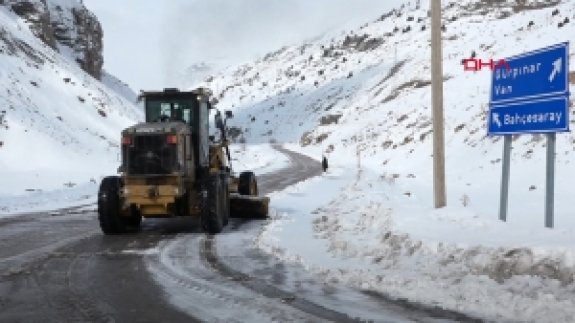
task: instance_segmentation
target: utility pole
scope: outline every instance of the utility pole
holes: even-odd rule
[[[433,168],[434,200],[435,208],[441,208],[446,206],[445,169],[444,127],[443,104],[443,80],[441,27],[442,25],[441,16],[441,0],[431,0],[431,49],[432,53],[431,57],[432,89],[432,109],[433,131]]]

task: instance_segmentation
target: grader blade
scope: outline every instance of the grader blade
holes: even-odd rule
[[[230,194],[230,217],[236,218],[257,219],[263,219],[268,218],[268,210],[270,198],[269,197],[251,196],[235,194]]]

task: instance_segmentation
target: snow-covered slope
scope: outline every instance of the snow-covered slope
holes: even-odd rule
[[[136,104],[138,96],[134,90],[126,83],[122,81],[113,75],[108,73],[107,71],[103,70],[102,73],[102,77],[101,82],[116,93],[120,95],[130,102]]]
[[[382,16],[380,20],[363,26],[357,30],[328,36],[323,41],[294,48],[284,48],[257,61],[208,79],[203,85],[213,88],[219,97],[221,107],[235,109],[234,126],[241,127],[248,142],[264,142],[273,141],[298,143],[320,155],[322,150],[331,153],[334,162],[348,162],[337,156],[355,156],[361,151],[362,165],[382,174],[399,174],[398,183],[409,183],[410,197],[431,206],[431,138],[429,21],[425,1],[419,9],[407,6]],[[571,1],[542,1],[530,0],[519,6],[513,3],[464,1],[446,4],[443,15],[446,29],[444,33],[444,83],[447,165],[450,205],[460,205],[463,197],[489,216],[496,212],[502,143],[499,137],[487,137],[485,124],[489,92],[490,73],[486,71],[473,73],[464,71],[461,61],[475,51],[478,57],[499,59],[526,51],[570,40],[575,34],[575,4]],[[539,135],[515,137],[513,157],[513,174],[524,174],[513,178],[511,218],[516,218],[514,201],[521,201],[533,208],[540,204],[532,197],[541,195],[544,172],[544,137]],[[568,133],[558,135],[558,187],[566,187],[575,168],[570,167],[575,136]],[[560,202],[570,200],[570,190],[558,190],[558,227],[575,228],[575,219],[569,215],[570,204]],[[553,15],[554,8],[559,9],[559,14]],[[571,21],[558,28],[566,19]],[[570,57],[575,55],[571,45]]]
[[[229,123],[242,130],[241,136],[249,143],[280,142],[319,158],[326,152],[334,172],[271,198],[279,214],[259,240],[262,247],[287,259],[301,262],[331,280],[343,280],[360,287],[468,312],[496,320],[570,321],[574,315],[575,300],[573,296],[575,219],[572,212],[575,138],[571,133],[557,134],[555,230],[544,229],[545,137],[541,135],[514,136],[508,223],[498,222],[502,138],[486,136],[486,122],[491,72],[465,72],[461,62],[475,52],[478,58],[496,60],[562,42],[575,40],[575,2],[566,0],[488,1],[464,1],[443,2],[443,37],[446,158],[448,208],[433,210],[430,62],[429,1],[421,1],[421,8],[408,4],[352,31],[335,32],[315,42],[296,47],[286,47],[259,60],[211,77],[199,85],[211,87],[219,97],[221,108],[234,110],[236,118]],[[571,91],[575,89],[575,69],[571,63]],[[572,62],[575,52],[571,45],[569,56]]]
[[[17,14],[29,27],[33,34],[47,45],[80,65],[83,69],[96,78],[100,80],[103,63],[102,46],[103,31],[96,16],[86,8],[81,0],[6,0],[0,2],[0,6],[7,8]]]
[[[26,24],[21,19],[4,7],[0,7],[0,185],[0,195],[23,195],[29,197],[38,195],[40,191],[63,189],[88,183],[92,192],[101,175],[115,173],[118,163],[119,134],[121,129],[134,123],[141,118],[141,113],[134,105],[83,71],[76,62],[56,52],[34,36]],[[3,213],[15,211],[16,197],[2,197],[0,203]]]
[[[233,125],[241,128],[248,142],[293,142],[315,151],[317,158],[323,149],[332,154],[334,163],[345,162],[337,156],[354,156],[361,151],[362,165],[382,174],[398,174],[400,182],[410,182],[411,197],[431,206],[431,195],[428,191],[431,186],[431,141],[429,21],[425,1],[419,10],[406,6],[356,30],[328,36],[320,42],[293,48],[284,48],[255,62],[210,78],[201,85],[211,87],[219,97],[221,107],[236,110]],[[489,71],[465,72],[460,61],[475,51],[478,57],[497,59],[569,40],[575,35],[575,4],[571,1],[531,1],[516,6],[502,2],[483,2],[467,1],[450,3],[445,6],[444,59],[445,81],[444,85],[447,163],[451,205],[461,205],[460,200],[463,196],[490,216],[497,210],[495,199],[498,189],[502,143],[499,137],[487,137],[485,127],[490,75]],[[513,173],[525,175],[514,179],[513,198],[537,206],[533,196],[541,194],[545,139],[539,135],[515,137],[513,157],[514,163]],[[575,169],[570,165],[575,137],[569,133],[558,135],[559,187],[565,187]],[[569,204],[559,204],[558,226],[575,228],[575,221],[568,214]],[[569,200],[568,190],[558,190],[558,202]],[[572,21],[559,28],[557,24],[567,19]],[[556,7],[560,14],[551,14]]]

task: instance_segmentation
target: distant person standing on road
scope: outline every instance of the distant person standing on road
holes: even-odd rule
[[[322,160],[322,166],[323,172],[327,172],[326,171],[328,167],[328,163],[327,159],[325,155],[323,155]]]

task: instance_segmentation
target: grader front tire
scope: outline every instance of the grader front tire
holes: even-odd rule
[[[251,171],[247,171],[241,173],[239,177],[238,190],[239,195],[253,196],[257,196],[259,192],[258,193],[258,188],[255,174]]]

